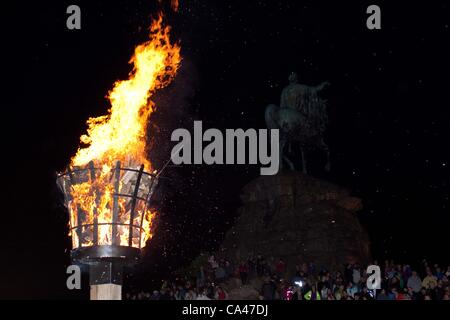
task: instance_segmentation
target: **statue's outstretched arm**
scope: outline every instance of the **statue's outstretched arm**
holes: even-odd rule
[[[282,108],[286,107],[285,96],[284,91],[283,91],[280,97],[280,107]]]
[[[318,92],[324,89],[330,85],[331,84],[327,81],[323,82],[319,85],[315,87],[313,87],[313,91],[314,90]]]

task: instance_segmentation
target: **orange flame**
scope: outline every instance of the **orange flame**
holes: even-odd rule
[[[84,148],[80,148],[77,153],[72,159],[72,165],[78,166],[87,164],[91,160],[112,164],[116,160],[126,161],[131,160],[146,164],[146,170],[151,170],[151,166],[145,155],[145,138],[147,121],[154,108],[154,103],[148,100],[155,90],[163,87],[170,83],[177,71],[181,59],[179,46],[170,44],[169,37],[169,27],[162,28],[162,16],[153,23],[151,29],[152,39],[140,45],[135,49],[135,54],[129,62],[135,64],[128,80],[115,82],[113,90],[108,94],[112,106],[108,115],[92,118],[87,121],[87,134],[81,136],[81,142],[90,146]]]
[[[177,0],[170,0],[171,6],[172,9],[176,12],[178,11],[179,5],[179,1]],[[162,0],[158,0],[160,4],[162,1]]]
[[[145,172],[155,171],[146,155],[146,129],[149,118],[155,108],[155,104],[150,100],[155,91],[168,85],[175,76],[181,62],[180,45],[171,43],[169,37],[170,27],[164,27],[161,14],[152,24],[150,30],[150,40],[136,47],[134,54],[130,61],[133,65],[133,69],[130,73],[127,80],[117,81],[108,96],[111,106],[107,115],[88,119],[87,124],[87,133],[81,136],[80,141],[87,146],[79,148],[76,154],[71,160],[71,168],[85,166],[92,161],[96,169],[96,177],[84,182],[72,185],[71,198],[68,204],[70,215],[70,223],[72,227],[79,225],[77,214],[80,210],[86,214],[81,224],[92,224],[95,218],[98,224],[98,245],[112,244],[112,210],[114,198],[113,186],[110,182],[117,161],[129,168],[136,168],[143,163]],[[143,201],[138,202],[135,209],[136,215],[133,219],[133,225],[140,225],[142,220],[143,230],[133,230],[132,246],[142,248],[151,236],[152,224],[155,213],[147,209]],[[128,198],[118,198],[118,205],[120,209],[118,220],[121,225],[116,226],[121,245],[128,245],[129,221],[130,204]],[[71,232],[73,247],[92,245],[92,237],[82,235],[85,229]],[[123,180],[127,177],[122,177],[119,187],[122,193],[126,193],[128,186]],[[135,232],[142,233],[141,237],[135,236]]]
[[[178,0],[171,0],[171,6],[174,11],[178,11],[179,4]]]

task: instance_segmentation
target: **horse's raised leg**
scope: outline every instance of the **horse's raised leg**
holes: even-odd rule
[[[282,137],[280,140],[279,147],[279,155],[280,159],[279,164],[279,169],[280,171],[283,167],[284,149],[286,142],[285,138]]]
[[[330,154],[328,150],[326,151],[327,161],[327,162],[325,166],[326,173],[327,171],[328,173],[331,169]]]
[[[324,142],[323,138],[320,139],[320,144],[319,146],[326,154],[327,161],[325,167],[325,171],[328,172],[330,171],[331,167],[330,157],[330,153],[328,145]]]
[[[295,171],[295,166],[293,162],[286,156],[285,155],[285,160],[288,164],[291,170]],[[288,142],[289,153],[290,151],[291,153],[292,147],[292,142]]]
[[[302,165],[302,170],[304,174],[307,174],[306,162],[306,158],[304,149],[302,147],[301,149]]]
[[[282,169],[283,167],[283,160],[286,162],[291,170],[295,170],[294,164],[292,162],[285,154],[284,150],[287,142],[288,143],[289,143],[287,139],[284,136],[280,141],[280,151],[279,153],[280,157],[280,161],[279,168]]]
[[[294,171],[295,169],[295,167],[293,163],[290,159],[285,156],[283,156],[284,160],[286,161],[290,168],[290,169]]]

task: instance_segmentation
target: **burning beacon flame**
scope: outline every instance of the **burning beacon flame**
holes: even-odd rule
[[[173,11],[174,10],[176,12],[178,11],[179,5],[179,1],[177,0],[170,0],[170,4]],[[158,0],[160,4],[162,1],[162,0]]]
[[[178,11],[179,3],[179,1],[177,0],[171,0],[171,6],[174,11]]]
[[[130,61],[134,65],[127,80],[116,82],[108,96],[111,106],[107,115],[89,119],[87,131],[80,139],[84,146],[80,148],[71,160],[71,170],[88,167],[95,167],[90,178],[71,185],[70,198],[67,202],[70,214],[70,227],[81,225],[98,224],[98,234],[94,236],[83,235],[84,229],[71,232],[73,247],[92,245],[94,240],[100,245],[111,245],[115,236],[120,238],[120,245],[128,245],[129,234],[132,234],[132,247],[143,247],[152,234],[152,222],[155,214],[148,209],[144,200],[130,205],[130,199],[125,197],[114,198],[114,184],[110,182],[115,173],[116,165],[119,160],[122,167],[137,169],[144,164],[144,171],[156,173],[146,155],[146,130],[149,118],[156,107],[151,98],[155,91],[169,84],[175,76],[181,62],[180,45],[170,43],[169,34],[171,28],[163,25],[162,16],[152,23],[150,30],[150,40],[136,47],[134,54]],[[120,178],[118,188],[121,194],[132,192],[131,184],[137,172],[126,171]],[[142,221],[142,229],[129,230],[130,206],[134,209],[133,225],[139,225]],[[119,208],[118,216],[119,225],[112,226],[114,200],[119,202],[115,206]],[[83,217],[81,221],[79,212],[83,212]],[[145,199],[145,194],[137,194]],[[142,178],[150,179],[148,175]],[[135,237],[135,232],[141,233]],[[118,234],[113,234],[114,229]]]

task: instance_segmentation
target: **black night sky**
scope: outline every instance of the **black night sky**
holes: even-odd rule
[[[314,86],[326,80],[332,84],[323,94],[328,99],[330,123],[327,138],[332,154],[332,171],[326,174],[320,170],[320,155],[312,174],[349,188],[365,202],[360,217],[371,237],[373,256],[381,260],[388,258],[413,263],[424,258],[448,264],[449,198],[449,109],[450,5],[447,1],[379,3],[382,11],[382,30],[366,29],[366,9],[373,1],[354,3],[342,1],[227,1],[181,0],[179,13],[172,12],[168,3],[161,5],[156,1],[78,1],[20,1],[2,10],[4,54],[2,108],[2,204],[1,244],[0,296],[6,298],[77,298],[81,294],[65,289],[65,268],[70,263],[66,213],[61,206],[55,184],[55,172],[63,170],[76,150],[87,118],[104,114],[109,106],[105,97],[116,80],[126,79],[130,69],[128,62],[135,46],[146,40],[152,17],[163,7],[168,22],[173,28],[173,38],[181,42],[183,63],[175,82],[155,95],[158,110],[154,115],[150,129],[153,146],[150,157],[158,168],[168,159],[171,150],[170,133],[177,127],[192,128],[193,120],[203,120],[204,127],[227,128],[264,128],[264,107],[270,103],[276,103],[291,71],[297,71],[301,83]],[[258,175],[259,166],[197,166],[169,167],[157,195],[160,213],[158,228],[134,280],[146,285],[187,263],[199,253],[216,249],[236,216],[241,188]],[[82,12],[82,30],[66,30],[66,7],[78,3]]]

